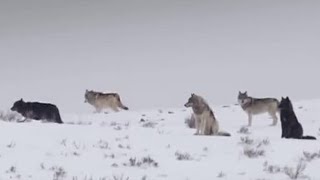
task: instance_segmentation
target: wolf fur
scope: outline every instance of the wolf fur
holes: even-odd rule
[[[283,96],[279,106],[280,112],[280,117],[282,129],[282,133],[281,137],[284,138],[303,139],[310,139],[315,140],[316,138],[312,136],[303,136],[303,129],[301,124],[299,123],[294,111],[292,104],[289,98],[290,97],[283,98]]]
[[[277,112],[279,112],[278,105],[279,107],[279,102],[277,99],[273,98],[255,98],[248,96],[247,92],[242,93],[242,92],[239,91],[238,97],[238,101],[243,110],[247,113],[248,117],[248,126],[250,126],[252,125],[252,121],[253,115],[257,115],[265,113],[267,113],[272,117],[273,121],[272,125],[275,126],[276,126],[278,121]]]
[[[193,110],[193,115],[195,119],[196,132],[195,135],[206,135],[227,136],[231,136],[229,133],[225,132],[220,132],[219,129],[219,124],[216,118],[215,117],[213,112],[206,101],[200,96],[193,94],[192,94],[188,101],[185,105],[185,107],[191,107]]]
[[[100,113],[103,109],[107,109],[110,108],[114,111],[117,112],[120,110],[117,108],[120,108],[124,110],[129,110],[129,108],[122,104],[119,94],[115,93],[105,93],[93,91],[86,90],[85,95],[85,103],[88,103],[95,107],[97,113]]]
[[[58,109],[56,105],[44,103],[34,102],[25,102],[23,101],[25,100],[21,99],[17,101],[16,101],[11,109],[13,111],[15,111],[19,113],[27,119],[40,120],[45,120],[49,122],[53,122],[61,124],[63,123]]]

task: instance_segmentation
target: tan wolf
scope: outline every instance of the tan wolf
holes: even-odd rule
[[[252,116],[255,115],[266,113],[267,113],[272,117],[273,121],[272,125],[275,126],[277,123],[278,119],[276,113],[279,112],[279,107],[278,109],[279,104],[279,102],[277,99],[273,98],[255,98],[248,96],[247,92],[242,93],[240,90],[238,96],[238,101],[243,110],[247,113],[248,117],[248,126],[251,126],[252,124]]]
[[[196,131],[195,135],[206,135],[225,136],[232,136],[228,133],[219,131],[219,124],[213,113],[212,109],[211,109],[206,101],[200,96],[193,94],[191,94],[191,96],[188,101],[184,106],[187,107],[191,107],[193,110],[193,112],[195,120]]]
[[[103,109],[107,109],[110,108],[116,112],[120,111],[119,110],[118,108],[120,108],[124,110],[128,110],[129,108],[123,105],[120,98],[119,94],[115,93],[106,93],[98,92],[91,90],[92,91],[86,90],[85,95],[85,103],[88,103],[95,107],[97,113],[100,113]]]

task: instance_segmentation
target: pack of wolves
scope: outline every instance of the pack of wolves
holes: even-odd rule
[[[280,102],[274,98],[256,98],[249,96],[247,92],[239,92],[238,97],[238,102],[242,109],[248,116],[248,126],[252,126],[252,122],[253,116],[265,113],[268,113],[272,119],[272,126],[276,126],[278,121],[277,114],[278,112],[280,115],[281,127],[282,133],[281,138],[304,139],[316,139],[315,137],[304,135],[302,126],[299,122],[295,114],[292,103],[289,97],[282,98]],[[192,109],[192,117],[195,121],[196,135],[230,136],[232,134],[220,130],[218,121],[214,114],[214,112],[204,98],[196,94],[192,94],[184,106]],[[25,102],[22,98],[13,104],[11,110],[20,113],[25,119],[42,120],[49,122],[62,124],[63,122],[61,118],[59,110],[57,106],[53,104],[37,102]],[[130,109],[122,103],[119,93],[106,93],[90,90],[86,90],[84,96],[85,102],[91,105],[95,108],[95,112],[99,113],[106,109],[111,109],[117,113],[119,109],[126,110]]]

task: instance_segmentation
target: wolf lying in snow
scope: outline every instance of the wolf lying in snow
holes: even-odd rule
[[[196,128],[197,129],[195,134],[198,135],[207,135],[226,136],[232,136],[228,133],[219,131],[219,126],[218,122],[213,113],[213,112],[205,100],[200,96],[193,94],[192,94],[188,101],[185,105],[185,107],[192,107],[194,115]]]
[[[262,99],[255,98],[248,96],[247,92],[241,93],[243,92],[239,92],[238,97],[238,101],[242,108],[247,114],[248,116],[248,126],[251,126],[252,124],[252,116],[264,113],[269,113],[273,120],[272,126],[273,125],[274,127],[277,123],[278,119],[276,113],[278,112],[278,108],[279,102],[277,99],[273,98],[260,98]]]
[[[292,104],[289,98],[290,97],[283,98],[283,96],[279,106],[280,111],[280,115],[282,130],[282,138],[286,138],[303,139],[311,139],[315,140],[316,138],[312,136],[303,136],[303,129],[301,124],[299,123],[294,111]]]
[[[62,123],[63,123],[61,119],[60,114],[58,109],[56,105],[51,104],[35,102],[24,102],[22,98],[21,100],[16,101],[11,109],[13,111],[15,111],[19,113],[27,119],[40,120],[45,120],[49,122]]]
[[[128,107],[124,106],[121,101],[120,98],[119,94],[115,93],[104,93],[93,91],[86,90],[85,95],[85,103],[88,103],[95,107],[96,111],[96,112],[100,113],[103,109],[111,108],[113,110],[117,112],[119,111],[118,107],[122,108],[120,109],[128,110]]]

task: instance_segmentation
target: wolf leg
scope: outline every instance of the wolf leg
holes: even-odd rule
[[[207,124],[206,120],[202,120],[201,123],[201,128],[200,132],[201,130],[200,134],[203,135],[205,135],[206,129],[206,124],[207,126],[206,122]]]
[[[252,114],[250,113],[248,113],[248,126],[250,127],[252,124]]]
[[[195,122],[196,132],[194,135],[199,135],[199,128],[200,126],[198,118],[195,118]]]
[[[94,107],[97,109],[93,112],[96,113],[101,113],[102,109],[99,107]]]
[[[269,113],[271,116],[273,120],[272,126],[276,126],[277,124],[278,119],[275,112],[269,112]]]

